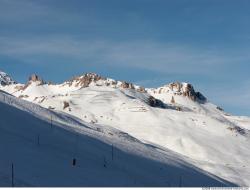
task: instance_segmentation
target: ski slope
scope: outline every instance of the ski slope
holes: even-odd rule
[[[14,186],[57,186],[61,187],[70,186],[175,186],[233,186],[237,184],[227,182],[213,175],[199,169],[187,162],[179,155],[167,149],[160,149],[150,145],[145,144],[134,138],[117,130],[100,126],[88,125],[76,119],[72,118],[71,122],[65,122],[68,116],[61,113],[55,113],[25,101],[18,99],[0,91],[0,113],[1,117],[0,124],[0,153],[0,186],[11,186],[11,165],[13,162],[14,170]],[[51,114],[54,117],[52,126],[48,119]],[[72,158],[76,158],[76,166],[72,165]],[[112,144],[113,146],[113,161],[112,158]],[[101,127],[99,131],[97,127]]]

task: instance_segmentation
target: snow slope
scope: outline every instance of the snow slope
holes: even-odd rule
[[[110,128],[102,126],[87,124],[73,117],[71,118],[66,114],[54,112],[28,102],[19,99],[0,91],[0,156],[0,186],[12,186],[11,169],[13,163],[14,181],[14,186],[62,186],[151,186],[235,186],[235,184],[228,182],[206,172],[185,161],[183,157],[169,150],[157,148],[151,145],[145,144],[123,132]],[[72,158],[76,158],[76,166],[72,165]],[[53,118],[53,124],[49,119],[52,114]],[[112,144],[114,152],[112,160]]]
[[[250,137],[249,133],[250,119],[246,117],[235,117],[225,113],[222,109],[211,103],[200,93],[195,91],[192,85],[185,83],[172,83],[168,85],[154,89],[147,89],[128,83],[100,77],[94,74],[90,74],[74,78],[62,84],[49,84],[42,82],[35,77],[26,84],[14,84],[1,87],[1,89],[12,94],[17,97],[40,105],[49,110],[66,113],[93,126],[97,125],[111,129],[115,129],[123,132],[143,143],[149,144],[162,149],[166,149],[176,153],[178,157],[182,157],[186,162],[226,180],[241,186],[250,186],[250,167],[248,162],[250,157]]]

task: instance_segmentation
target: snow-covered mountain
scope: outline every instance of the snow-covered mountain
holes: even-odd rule
[[[164,156],[168,157],[166,151],[175,154],[175,158],[198,168],[234,184],[244,186],[250,186],[250,167],[248,163],[250,156],[250,152],[249,148],[250,142],[250,118],[233,116],[223,111],[223,109],[213,104],[200,92],[196,92],[192,84],[175,82],[155,89],[149,89],[138,86],[128,82],[117,81],[112,79],[106,78],[93,73],[88,73],[81,76],[75,77],[61,84],[54,84],[45,82],[39,77],[35,75],[31,76],[26,84],[22,84],[14,83],[0,87],[0,89],[16,97],[21,101],[25,100],[40,105],[48,112],[66,114],[67,118],[71,118],[87,126],[95,127],[99,130],[116,130],[128,135],[129,139],[134,139],[144,145],[146,144],[161,152]],[[68,125],[68,119],[66,119],[63,125]],[[152,152],[153,156],[159,153]],[[192,181],[191,186],[196,184]],[[70,126],[74,127],[75,123]]]
[[[1,155],[0,160],[0,186],[41,186],[57,186],[61,187],[68,186],[109,186],[170,186],[174,187],[179,186],[233,186],[238,185],[229,182],[196,167],[191,163],[187,162],[185,157],[165,148],[159,148],[150,144],[146,144],[128,134],[111,127],[86,123],[65,113],[61,113],[49,110],[29,102],[14,97],[4,92],[0,91],[0,114],[1,118],[0,123],[0,151]],[[12,163],[13,165],[13,183],[12,180]],[[72,164],[75,158],[75,165]]]

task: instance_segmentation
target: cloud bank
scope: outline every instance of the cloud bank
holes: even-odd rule
[[[211,74],[215,67],[217,71],[222,70],[227,67],[241,62],[250,60],[250,56],[241,51],[242,52],[222,52],[216,49],[203,49],[181,44],[165,43],[158,43],[150,41],[117,42],[107,41],[94,41],[92,40],[86,41],[63,36],[51,37],[41,39],[32,38],[28,39],[19,39],[4,37],[0,37],[0,54],[13,57],[22,61],[32,63],[36,56],[44,57],[44,60],[40,60],[40,63],[37,62],[33,64],[48,64],[46,58],[48,56],[54,56],[60,58],[61,56],[70,58],[79,62],[86,60],[96,64],[103,64],[146,69],[166,73],[174,73],[207,74]]]

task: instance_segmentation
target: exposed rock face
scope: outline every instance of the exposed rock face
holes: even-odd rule
[[[247,133],[245,129],[238,126],[233,126],[235,127],[228,127],[227,129],[231,130],[233,132],[238,133],[242,135],[245,135]]]
[[[146,89],[145,88],[141,86],[136,86],[135,88],[134,84],[124,81],[123,81],[120,86],[121,88],[126,89],[133,89],[137,91],[142,93],[146,93]]]
[[[194,101],[198,101],[202,102],[206,101],[206,98],[199,92],[195,92],[195,91],[192,85],[188,83],[184,83],[174,82],[175,83],[171,83],[168,85],[170,89],[174,92],[176,93],[174,94],[182,95],[187,97]]]
[[[206,97],[202,94],[200,92],[196,92],[196,96],[199,100],[203,102],[207,101]]]
[[[111,79],[106,78],[94,73],[87,73],[81,76],[75,77],[65,83],[70,86],[74,85],[75,87],[79,87],[84,88],[89,86],[92,82],[95,83],[96,86],[110,86],[114,88],[133,89],[135,89],[139,92],[145,93],[146,91],[144,87],[136,87],[131,83],[124,81],[122,82]]]
[[[7,74],[1,71],[0,72],[0,85],[3,86],[9,85],[12,84],[16,84],[16,82]]]
[[[63,104],[63,109],[67,109],[65,108],[69,107],[69,102],[65,101],[63,102],[64,106]]]
[[[181,107],[180,106],[176,106],[175,109],[178,111],[182,111]]]
[[[105,79],[94,73],[89,73],[85,74],[80,80],[80,83],[79,84],[84,87],[87,87],[91,82],[95,82],[100,80],[103,79]]]
[[[122,88],[127,89],[135,89],[133,84],[131,83],[129,83],[125,81],[123,81],[121,85]]]
[[[193,101],[199,102],[200,103],[204,103],[207,101],[206,97],[203,96],[200,92],[196,92],[191,84],[187,83],[186,83],[175,82],[171,83],[162,87],[160,87],[156,89],[147,89],[147,92],[151,94],[167,94],[177,96],[175,95],[183,96],[187,97]],[[175,101],[169,101],[172,103]]]
[[[224,111],[224,109],[218,106],[215,108],[221,111]]]
[[[29,83],[32,82],[38,82],[40,86],[41,85],[45,84],[45,83],[38,75],[34,74],[32,74],[29,78]]]
[[[175,100],[173,96],[172,95],[171,102],[173,104],[175,104]]]
[[[8,83],[2,80],[0,81],[0,85],[4,86],[8,85]]]
[[[112,81],[111,84],[113,85],[117,85],[117,81]]]
[[[46,84],[38,75],[34,74],[32,74],[29,78],[29,80],[25,85],[20,87],[19,90],[24,90],[33,83],[36,83],[36,85],[42,85]]]
[[[18,85],[13,88],[18,91],[19,91],[23,89],[23,85]]]
[[[164,103],[160,100],[157,99],[152,96],[151,95],[148,99],[148,104],[153,107],[156,107],[165,108],[165,107]]]
[[[183,95],[188,97],[194,101],[196,101],[196,92],[194,90],[193,86],[190,84],[185,84],[187,85],[181,87],[183,87]]]
[[[145,88],[140,86],[137,90],[137,91],[142,93],[146,93],[146,92]]]
[[[30,96],[26,95],[21,95],[17,98],[28,98]]]
[[[182,91],[181,90],[182,84],[178,82],[174,82],[176,83],[171,83],[170,82],[169,87],[172,91],[176,90],[178,92]]]
[[[101,76],[94,73],[87,73],[83,75],[78,77],[75,77],[69,81],[68,82],[68,83],[70,86],[74,83],[72,82],[75,82],[75,87],[84,87],[82,88],[88,87],[91,82],[96,82],[100,80],[105,80],[105,78],[101,77]]]

